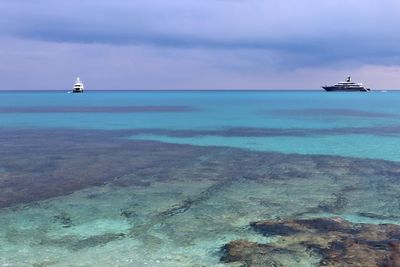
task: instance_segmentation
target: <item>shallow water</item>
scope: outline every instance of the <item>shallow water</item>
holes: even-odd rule
[[[248,223],[261,220],[339,216],[356,223],[400,223],[398,196],[400,192],[400,108],[398,104],[400,93],[342,94],[328,94],[320,92],[89,92],[80,95],[66,94],[60,92],[20,93],[0,93],[0,207],[0,266],[100,266],[229,266],[220,261],[222,246],[232,240],[243,239],[263,243],[272,241],[251,230]],[[293,255],[293,259],[286,257],[286,266],[315,266],[318,258]]]

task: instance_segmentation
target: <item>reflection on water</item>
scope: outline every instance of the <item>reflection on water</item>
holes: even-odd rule
[[[400,223],[398,196],[400,192],[400,163],[380,160],[373,160],[328,156],[313,156],[249,151],[225,147],[205,147],[130,140],[121,137],[131,132],[86,130],[9,130],[0,133],[0,191],[0,225],[0,263],[21,266],[89,266],[95,261],[98,265],[141,266],[226,266],[221,248],[232,241],[241,239],[252,244],[280,244],[275,235],[260,235],[249,226],[251,222],[339,216],[355,223]],[[290,254],[300,267],[318,263],[325,254],[304,251]],[[281,259],[275,255],[273,260],[278,264]],[[384,234],[387,229],[383,227],[379,229]],[[287,256],[287,264],[293,264]],[[329,229],[318,229],[327,233]]]

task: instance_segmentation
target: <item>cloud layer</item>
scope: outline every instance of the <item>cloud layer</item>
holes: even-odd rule
[[[60,56],[60,68],[73,68],[68,58],[77,59],[80,55],[85,61],[82,65],[96,65],[102,56],[105,64],[121,64],[144,75],[151,72],[165,82],[165,88],[191,87],[197,89],[202,82],[190,70],[201,76],[207,75],[217,88],[233,86],[242,87],[270,87],[265,77],[279,75],[296,78],[297,73],[315,69],[335,73],[359,72],[366,68],[393,68],[397,71],[400,60],[400,35],[397,31],[400,27],[400,19],[397,14],[400,9],[400,2],[395,0],[340,0],[332,1],[310,0],[303,1],[289,0],[282,1],[264,0],[145,0],[130,1],[74,0],[64,2],[48,0],[26,0],[0,2],[0,38],[4,41],[0,45],[0,59],[11,61],[18,60],[11,67],[32,57],[42,60],[47,56],[39,50],[46,46],[57,54],[67,48]],[[183,83],[172,78],[168,79],[164,73],[168,63],[172,70],[183,71]],[[145,65],[144,70],[139,70],[128,62],[126,58]],[[226,83],[226,79],[234,79],[234,83]],[[211,74],[217,72],[221,80]],[[20,53],[16,53],[15,47],[20,47]],[[241,72],[241,79],[234,78]],[[203,86],[213,87],[211,83]],[[300,87],[309,86],[303,83]],[[88,70],[86,75],[92,76]],[[4,70],[9,68],[0,66]]]

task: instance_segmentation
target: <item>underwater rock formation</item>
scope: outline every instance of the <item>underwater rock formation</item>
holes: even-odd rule
[[[106,233],[101,235],[93,236],[81,239],[74,236],[67,236],[58,239],[44,238],[39,242],[39,245],[47,245],[65,247],[71,250],[76,251],[84,249],[87,249],[92,247],[105,245],[110,242],[114,241],[119,240],[125,237],[125,233]]]
[[[285,262],[285,252],[292,255],[308,254],[309,259],[318,258],[317,266],[377,266],[381,267],[400,266],[400,226],[388,224],[375,225],[369,224],[353,224],[339,218],[319,218],[315,219],[276,221],[264,221],[251,223],[251,227],[257,232],[269,237],[275,236],[276,240],[268,244],[262,244],[241,240],[233,241],[223,247],[223,255],[220,260],[227,263],[236,262],[245,266],[288,266]]]

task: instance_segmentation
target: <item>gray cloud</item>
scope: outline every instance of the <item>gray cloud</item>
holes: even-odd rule
[[[396,11],[400,9],[400,4],[394,0],[376,1],[378,0],[358,1],[337,0],[333,2],[312,0],[302,1],[288,0],[279,2],[273,1],[250,0],[246,1],[185,0],[109,1],[74,0],[66,2],[43,0],[31,1],[4,1],[0,13],[3,26],[1,30],[2,34],[23,38],[53,42],[89,43],[99,43],[117,45],[145,45],[180,48],[227,49],[245,49],[274,51],[280,53],[283,61],[312,65],[328,61],[354,60],[369,63],[393,64],[398,60],[400,49],[400,35],[396,33],[400,23]]]
[[[398,14],[400,2],[396,0],[307,0],[303,1],[293,0],[278,1],[266,0],[139,0],[132,1],[86,0],[55,1],[51,0],[0,0],[0,76],[4,89],[42,88],[42,79],[47,79],[47,86],[53,88],[64,86],[78,73],[88,81],[89,87],[98,89],[191,88],[201,89],[206,88],[318,88],[322,82],[334,82],[351,71],[371,86],[378,85],[397,89],[397,67],[400,61],[400,35],[396,32],[400,25]],[[309,75],[318,76],[319,80],[310,81]],[[22,74],[26,79],[20,80]]]

